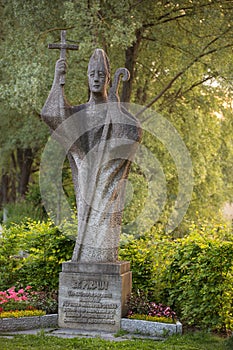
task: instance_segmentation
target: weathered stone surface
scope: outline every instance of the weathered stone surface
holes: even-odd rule
[[[112,275],[117,274],[117,275],[127,273],[130,269],[130,262],[126,261],[120,261],[113,263],[94,263],[96,264],[88,263],[77,263],[70,261],[68,262],[64,262],[62,265],[62,272],[72,272],[77,273],[75,272],[86,273],[93,273],[114,274]]]
[[[166,337],[166,336],[178,333],[178,334],[182,334],[182,325],[179,321],[175,324],[163,323],[155,322],[140,320],[136,320],[132,319],[122,318],[121,323],[121,328],[126,331],[130,333],[136,333],[153,336],[158,337]]]
[[[129,79],[129,71],[125,68],[119,68],[115,73],[112,86],[108,91],[110,80],[110,65],[106,53],[101,49],[96,49],[90,59],[88,67],[88,80],[90,91],[90,98],[87,103],[77,106],[69,105],[64,94],[64,88],[66,65],[63,53],[70,47],[65,42],[64,32],[61,44],[56,46],[61,48],[61,57],[56,64],[54,80],[50,93],[41,113],[42,119],[46,122],[66,151],[71,167],[76,195],[78,218],[78,234],[73,254],[72,261],[77,262],[117,262],[120,233],[125,194],[125,185],[133,158],[141,138],[141,130],[138,120],[124,109],[119,100],[118,91],[120,76],[125,80]]]
[[[135,334],[155,337],[159,339],[163,338],[176,333],[178,334],[182,334],[182,325],[179,321],[175,324],[169,324],[153,322],[129,319],[121,318],[121,329],[125,330],[131,334]],[[37,330],[41,329],[58,328],[58,314],[52,314],[50,315],[29,317],[19,318],[6,318],[0,319],[0,333],[23,331],[37,329]],[[92,336],[95,335],[107,334],[105,330],[90,330],[90,328],[76,330],[65,327],[65,328],[55,331],[54,330],[52,334],[56,335],[60,333],[65,335],[76,334],[76,336],[84,334]],[[109,331],[110,335],[116,331]]]
[[[29,317],[13,318],[0,318],[0,332],[14,331],[21,330],[27,330],[41,328],[39,329],[57,327],[58,325],[58,315],[56,314],[50,314],[52,315],[36,316]]]
[[[67,262],[63,264],[63,270],[60,275],[59,288],[59,327],[66,328],[71,328],[83,330],[94,330],[111,332],[115,332],[120,329],[121,317],[126,314],[126,300],[131,291],[132,276],[130,271],[128,262],[118,262],[115,264],[105,263],[85,264],[79,263]]]
[[[125,194],[125,187],[131,164],[141,138],[141,128],[138,120],[127,111],[120,103],[118,92],[120,77],[124,80],[129,80],[129,71],[125,68],[120,68],[115,72],[112,85],[109,90],[110,76],[110,64],[106,53],[101,49],[96,49],[90,59],[88,67],[88,80],[90,92],[90,98],[87,103],[72,107],[65,98],[64,89],[66,69],[65,51],[73,48],[65,42],[65,30],[61,36],[61,44],[49,46],[53,48],[61,48],[60,58],[56,63],[53,85],[41,113],[42,118],[50,128],[53,136],[64,148],[70,163],[76,196],[78,219],[78,234],[71,262],[63,264],[63,270],[60,275],[59,296],[59,326],[65,328],[71,328],[114,332],[120,329],[120,320],[126,313],[126,299],[131,291],[132,278],[128,263],[118,261],[118,251]]]
[[[40,328],[46,328],[57,327],[58,325],[58,315],[56,314],[49,314],[51,315],[40,316]]]

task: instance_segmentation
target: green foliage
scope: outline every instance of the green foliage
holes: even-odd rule
[[[226,348],[227,350],[231,350],[233,347],[233,336],[230,336],[225,342]]]
[[[141,212],[146,202],[148,193],[147,182],[143,173],[136,164],[132,164],[131,171],[129,174],[128,183],[132,185],[133,191],[133,195],[129,202],[127,199],[130,194],[130,187],[128,186],[126,188],[126,201],[123,216],[123,220],[122,224],[125,225],[123,229],[125,233],[135,234],[138,232],[138,228],[136,224],[135,225],[135,220]]]
[[[140,298],[136,308],[144,310],[147,306],[148,297],[156,302],[171,306],[185,324],[211,329],[220,330],[232,329],[233,293],[232,285],[233,277],[233,267],[232,263],[233,245],[232,235],[229,228],[223,224],[211,222],[204,222],[198,225],[191,223],[187,237],[181,239],[173,240],[153,230],[148,234],[136,239],[129,236],[123,236],[120,251],[121,259],[130,260],[133,273],[133,289]],[[13,225],[8,228],[4,228],[0,246],[0,289],[4,290],[14,285],[18,287],[30,285],[37,291],[43,290],[50,293],[58,288],[58,276],[62,262],[70,259],[74,245],[74,240],[53,226],[51,222],[36,222],[31,221],[18,225]],[[34,301],[34,306],[44,306],[45,311],[54,309],[55,298],[46,294],[40,294]],[[68,227],[66,222],[63,228]],[[145,298],[141,297],[143,292]]]
[[[120,259],[130,261],[133,278],[133,290],[136,294],[141,290],[145,295],[149,295],[154,300],[159,301],[160,296],[165,287],[162,277],[166,268],[169,263],[169,260],[173,253],[173,243],[163,232],[160,228],[154,228],[150,232],[145,234],[146,235],[138,236],[122,235],[119,253]]]
[[[130,261],[131,265],[131,269],[133,276],[133,288],[136,292],[139,288],[139,290],[143,290],[149,292],[153,291],[155,288],[155,278],[156,272],[155,267],[153,263],[153,247],[150,241],[144,237],[142,238],[134,239],[128,242],[122,242],[119,254],[120,254],[120,259],[123,260]]]
[[[1,2],[0,67],[1,80],[0,89],[0,98],[1,126],[5,133],[0,133],[0,168],[11,180],[13,189],[18,188],[17,181],[20,176],[18,167],[12,159],[18,149],[32,148],[33,165],[30,173],[38,171],[41,151],[48,137],[49,130],[39,117],[40,111],[48,95],[53,79],[55,61],[59,56],[58,50],[48,50],[47,44],[60,41],[60,29],[68,28],[67,38],[79,42],[79,50],[67,55],[68,66],[66,95],[71,104],[80,104],[87,100],[88,94],[86,73],[88,60],[93,49],[97,47],[103,47],[109,55],[113,72],[120,66],[131,68],[131,76],[132,88],[130,101],[142,105],[148,103],[157,95],[156,109],[175,126],[188,147],[193,164],[195,179],[193,198],[186,218],[196,220],[196,210],[205,218],[215,216],[226,200],[232,201],[233,196],[232,173],[232,161],[233,157],[232,136],[233,129],[231,105],[232,97],[232,4],[225,2],[200,0],[196,3],[188,0],[163,2],[120,0],[114,2],[96,0],[84,1],[70,0],[49,2],[41,1],[10,0]],[[145,146],[156,152],[156,156],[161,163],[166,177],[167,203],[159,219],[165,227],[178,191],[178,179],[174,163],[169,154],[151,135],[143,140]],[[127,233],[140,233],[135,224],[130,224],[138,215],[147,200],[148,190],[145,178],[134,165],[130,176],[134,184],[134,196],[124,215]],[[67,174],[65,189],[73,205],[74,197],[69,182],[71,174]],[[152,198],[148,206],[156,211],[159,206],[156,199]],[[185,231],[184,225],[178,229],[181,236]],[[144,222],[145,227],[151,224]]]
[[[123,236],[120,252],[121,259],[130,261],[133,274],[133,290],[136,297],[135,305],[142,314],[146,312],[148,305],[148,300],[168,305],[173,309],[184,324],[204,328],[224,331],[233,329],[233,265],[232,261],[233,251],[233,239],[230,227],[223,223],[212,220],[196,224],[190,224],[185,238],[173,240],[161,232],[156,234],[152,231],[150,235],[131,239]]]
[[[24,149],[29,147],[32,151],[34,161],[31,173],[37,171],[41,151],[48,137],[48,128],[39,120],[39,114],[49,92],[53,79],[55,61],[59,56],[58,50],[47,50],[47,44],[60,41],[60,28],[68,28],[67,38],[79,42],[79,51],[67,54],[68,67],[66,95],[71,104],[80,104],[87,100],[88,94],[86,71],[88,60],[93,49],[97,47],[104,48],[109,55],[113,73],[118,66],[127,66],[131,71],[132,90],[130,94],[130,101],[142,105],[148,103],[157,95],[156,109],[175,126],[188,147],[193,162],[195,179],[194,193],[187,219],[194,219],[197,209],[203,217],[212,217],[226,200],[232,200],[232,161],[233,157],[232,138],[233,125],[231,108],[232,94],[232,14],[233,8],[230,2],[225,2],[201,0],[197,3],[188,0],[163,2],[139,1],[124,0],[121,7],[118,1],[81,0],[49,1],[39,1],[10,0],[1,2],[1,64],[0,109],[2,117],[1,126],[4,131],[0,136],[0,168],[11,177],[12,187],[16,188],[20,170],[14,168],[12,157],[18,148]],[[157,151],[156,155],[161,162],[166,177],[168,197],[165,209],[159,218],[165,226],[176,197],[178,186],[175,165],[168,153],[152,137],[150,143],[145,136],[145,145]],[[134,197],[124,216],[124,222],[128,227],[128,231],[138,232],[134,224],[129,224],[140,213],[144,203],[148,201],[146,182],[138,171],[137,167],[133,167],[131,178],[134,182]],[[148,205],[155,210],[158,206],[155,199]],[[68,184],[69,197],[73,197]]]
[[[9,228],[13,223],[16,224],[25,223],[29,220],[27,219],[36,220],[42,220],[45,215],[41,206],[36,207],[31,203],[23,200],[16,203],[12,203],[5,205],[5,209],[7,213],[7,219],[4,223],[5,226]]]
[[[32,292],[29,296],[29,302],[32,307],[39,310],[43,310],[46,314],[54,314],[58,312],[58,294],[57,290],[53,291],[40,291]]]
[[[30,285],[37,290],[45,290],[50,291],[58,289],[58,276],[61,269],[61,263],[70,259],[73,249],[74,241],[58,230],[58,228],[53,226],[51,222],[36,222],[30,221],[19,225],[13,225],[9,228],[4,228],[0,248],[0,289],[4,290],[13,285],[18,286]]]
[[[18,227],[14,226],[8,230],[4,229],[0,238],[0,290],[6,290],[15,284],[17,280],[16,275],[17,277],[17,271],[22,265],[22,260],[19,255],[20,248],[18,247],[19,237],[20,233]]]
[[[168,302],[179,313],[182,320],[189,325],[193,325],[208,329],[220,330],[233,329],[233,320],[232,316],[233,308],[233,290],[232,286],[233,278],[233,266],[232,262],[233,250],[233,242],[232,235],[227,233],[227,227],[216,225],[204,224],[199,227],[193,224],[190,228],[190,233],[186,238],[176,241],[172,260],[167,268],[165,276],[165,281],[167,285],[166,291],[168,298]]]

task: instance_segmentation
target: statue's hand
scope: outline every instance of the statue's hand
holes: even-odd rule
[[[55,81],[58,82],[61,80],[61,76],[62,77],[66,74],[67,66],[65,59],[64,59],[60,58],[62,59],[57,60],[55,68]]]

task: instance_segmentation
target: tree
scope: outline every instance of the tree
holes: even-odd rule
[[[113,73],[118,66],[125,66],[130,70],[131,80],[123,85],[121,93],[122,100],[153,107],[175,126],[189,149],[194,167],[195,180],[193,198],[187,218],[195,217],[196,210],[204,216],[213,216],[227,198],[232,199],[232,123],[230,111],[230,105],[232,98],[232,64],[233,28],[232,17],[233,5],[231,1],[205,0],[194,1],[186,0],[152,2],[148,0],[135,1],[131,0],[118,1],[100,0],[72,0],[48,2],[12,0],[2,2],[4,13],[2,45],[2,76],[4,77],[0,91],[3,98],[1,104],[6,129],[14,117],[14,124],[1,140],[2,158],[9,159],[8,151],[16,153],[17,146],[23,149],[31,148],[38,151],[32,153],[35,161],[47,134],[37,118],[51,86],[55,61],[58,56],[57,52],[46,50],[47,43],[60,40],[59,29],[70,28],[68,35],[69,39],[79,42],[79,51],[68,56],[69,69],[67,75],[68,87],[66,93],[71,103],[79,104],[87,100],[86,69],[88,60],[93,49],[100,46],[105,49],[110,58]],[[177,173],[169,153],[160,143],[149,135],[144,138],[144,145],[153,151],[161,162],[166,176],[169,196],[162,220],[166,221],[177,193]],[[138,183],[142,183],[143,175],[136,172],[133,175]],[[4,162],[5,175],[9,176],[11,164]],[[138,191],[133,205],[140,202],[142,194]],[[21,132],[17,132],[19,126],[25,125]],[[142,113],[139,119],[145,119]]]
[[[1,126],[4,131],[0,136],[1,154],[1,181],[0,202],[4,204],[23,198],[28,188],[28,184],[31,176],[34,171],[38,170],[41,150],[48,136],[48,130],[41,121],[39,117],[39,111],[42,99],[44,98],[43,91],[43,85],[47,80],[42,75],[42,65],[47,66],[46,62],[41,59],[41,48],[44,43],[40,40],[35,40],[35,36],[39,32],[32,30],[32,17],[29,17],[27,12],[18,22],[19,7],[26,8],[31,11],[34,9],[28,3],[20,4],[14,1],[7,2],[3,1],[2,4],[4,16],[3,29],[3,33],[1,43],[1,49],[2,53],[1,68],[2,77],[0,106],[1,110]],[[27,19],[27,25],[24,29],[24,23]],[[46,68],[43,72],[46,73]]]

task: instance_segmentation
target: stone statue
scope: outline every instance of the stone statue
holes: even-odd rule
[[[67,154],[71,167],[76,196],[78,219],[78,234],[72,260],[74,262],[116,262],[118,258],[118,250],[125,191],[125,185],[133,158],[141,138],[141,131],[138,121],[119,103],[118,88],[120,74],[125,80],[130,76],[126,68],[121,68],[116,71],[111,88],[107,91],[110,81],[110,67],[108,57],[102,49],[96,49],[90,59],[88,67],[88,78],[90,93],[90,98],[87,103],[77,106],[71,106],[66,100],[64,93],[64,78],[66,70],[66,62],[64,58],[60,58],[56,63],[54,81],[49,95],[41,113],[42,118],[53,131],[64,125],[58,138],[60,143],[65,143],[75,132],[77,135]],[[65,123],[71,118],[71,124]]]

